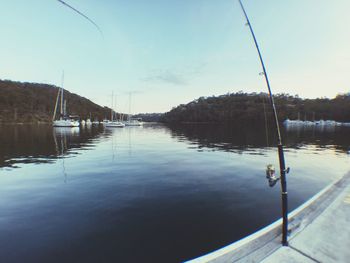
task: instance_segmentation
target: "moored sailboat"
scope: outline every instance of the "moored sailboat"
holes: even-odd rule
[[[142,126],[143,124],[142,120],[139,118],[128,118],[128,119],[125,123],[126,126]]]
[[[124,122],[125,126],[142,126],[143,124],[142,119],[140,118],[132,118],[131,111],[131,92],[129,95],[129,113],[127,117],[127,121]]]
[[[105,127],[120,128],[126,127],[125,126],[125,124],[119,121],[115,120],[114,119],[113,101],[113,92],[112,94],[112,98],[111,115],[111,121],[107,121],[105,122],[104,120],[104,123]]]
[[[62,84],[58,91],[54,112],[53,118],[52,119],[54,128],[55,127],[79,127],[79,121],[67,115],[66,104],[66,100],[64,100],[63,80],[64,74],[62,77]],[[60,100],[60,110],[59,119],[56,119],[56,115],[57,107]]]

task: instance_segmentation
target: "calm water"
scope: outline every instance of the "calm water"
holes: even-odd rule
[[[0,126],[0,262],[178,262],[204,254],[237,240],[263,227],[279,218],[280,214],[279,184],[270,189],[265,178],[265,166],[270,163],[278,166],[277,153],[270,143],[275,138],[270,134],[267,139],[263,128],[251,128],[202,125],[188,125],[177,127],[167,127],[160,125],[150,125],[120,129],[55,129],[46,125],[30,126]],[[350,145],[350,129],[328,129],[322,130],[298,130],[284,131],[287,165],[292,168],[288,178],[290,208],[294,209],[322,188],[349,170],[350,157],[347,153]]]

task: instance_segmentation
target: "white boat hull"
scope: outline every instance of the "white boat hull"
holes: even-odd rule
[[[53,122],[53,126],[56,127],[79,127],[79,122],[74,120],[56,120],[54,121]]]
[[[114,122],[109,122],[105,123],[105,127],[110,127],[121,128],[125,127],[125,124],[121,123],[122,122],[112,121]]]
[[[78,135],[80,131],[80,128],[78,127],[54,127],[54,133],[57,135],[67,135],[71,136],[74,135]]]
[[[143,122],[137,121],[132,121],[128,122],[129,121],[125,122],[125,126],[142,126],[143,124]]]

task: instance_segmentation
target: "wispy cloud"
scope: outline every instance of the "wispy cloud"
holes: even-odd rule
[[[184,75],[179,73],[174,72],[167,70],[163,71],[161,71],[154,73],[147,77],[139,79],[142,81],[151,82],[163,82],[174,85],[187,85],[187,81]]]
[[[138,94],[141,94],[145,92],[142,90],[127,90],[129,91],[124,91],[118,94],[123,95]]]
[[[194,65],[188,66],[184,66],[184,69],[179,70],[175,69],[158,70],[154,70],[150,72],[149,76],[142,78],[140,78],[141,81],[148,82],[161,82],[173,85],[178,85],[182,86],[184,85],[188,85],[191,80],[192,79],[202,73],[205,68],[208,64],[205,62],[201,62]]]

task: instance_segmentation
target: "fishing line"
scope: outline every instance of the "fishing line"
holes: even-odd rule
[[[103,38],[103,33],[99,26],[91,19],[86,15],[81,12],[72,6],[68,4],[64,1],[60,0],[56,0],[59,2],[72,10],[80,15],[86,19],[95,26],[100,33]]]
[[[266,108],[265,101],[265,97],[264,95],[262,96],[263,102],[264,118],[265,123],[265,127],[266,143],[267,147],[269,147],[269,141],[268,137],[269,139],[268,126],[268,122]]]

